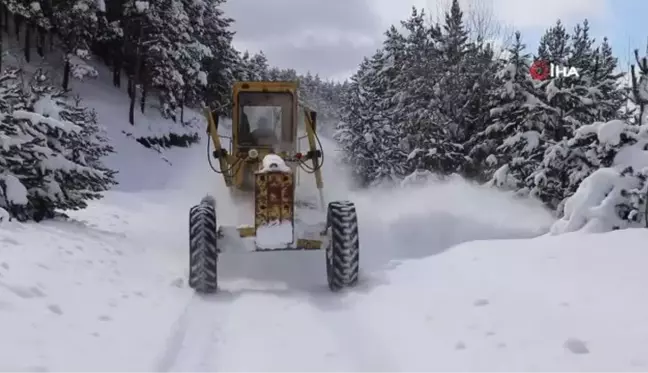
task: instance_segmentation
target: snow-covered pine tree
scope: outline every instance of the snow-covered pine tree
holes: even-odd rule
[[[236,78],[235,72],[238,61],[238,52],[232,47],[232,40],[234,33],[230,28],[234,20],[225,16],[221,7],[225,0],[205,0],[205,12],[203,16],[204,30],[202,43],[207,46],[211,51],[211,57],[207,58],[203,61],[204,69],[207,73],[207,78],[208,82],[205,94],[205,100],[207,105],[215,109],[219,110],[221,115],[229,115],[231,107],[231,90],[232,84]]]
[[[350,167],[354,180],[361,186],[367,186],[371,183],[370,176],[370,161],[371,155],[366,149],[364,145],[366,141],[364,137],[365,128],[364,124],[363,95],[362,81],[369,68],[370,62],[368,58],[364,58],[355,74],[350,78],[350,82],[348,88],[345,92],[342,110],[342,116],[341,120],[337,126],[334,137],[338,142],[342,152],[341,161]]]
[[[235,76],[237,80],[244,81],[260,81],[269,80],[269,65],[266,57],[262,52],[252,55],[246,50],[240,57],[238,64],[239,65]]]
[[[184,114],[184,106],[195,107],[199,107],[202,103],[205,89],[208,83],[208,75],[205,69],[204,61],[213,56],[212,51],[208,44],[205,44],[206,39],[204,36],[206,32],[204,16],[212,10],[208,7],[209,2],[203,1],[183,0],[177,3],[173,10],[175,13],[170,16],[177,20],[185,20],[186,27],[180,35],[180,39],[175,46],[175,61],[178,66],[178,70],[182,74],[184,82],[184,87],[181,98],[181,109]],[[181,113],[181,121],[183,116]]]
[[[26,137],[19,126],[14,125],[11,115],[13,111],[25,110],[27,100],[20,84],[18,69],[9,69],[0,74],[0,110],[3,114],[0,118],[0,171],[0,207],[8,211],[10,215],[24,221],[29,217],[25,209],[28,203],[26,188],[17,177],[16,172],[25,179],[31,179],[29,172],[37,165],[32,155],[36,142],[32,139]]]
[[[441,29],[439,24],[426,24],[427,14],[412,7],[412,12],[409,18],[401,23],[406,32],[404,36],[394,26],[387,31],[385,45],[390,46],[398,57],[397,72],[393,85],[395,89],[390,117],[392,121],[403,134],[400,147],[409,153],[407,159],[407,173],[412,172],[422,164],[430,171],[446,174],[457,172],[463,160],[462,147],[447,140],[451,138],[447,118],[440,113],[438,98],[440,81],[445,71],[438,46],[441,35]]]
[[[483,160],[472,158],[474,144],[474,140],[480,132],[486,129],[489,124],[490,110],[494,107],[495,103],[490,99],[490,94],[497,86],[496,73],[504,66],[504,61],[495,59],[495,55],[494,51],[489,43],[485,43],[479,39],[476,42],[476,47],[473,51],[474,56],[466,61],[467,68],[470,79],[473,83],[468,99],[466,107],[465,127],[466,135],[462,143],[464,151],[467,155],[463,171],[464,176],[471,179],[481,181],[487,181],[491,176],[488,171],[482,168]]]
[[[637,109],[633,120],[615,119],[605,122],[598,122],[578,128],[573,146],[579,151],[596,167],[600,167],[585,177],[574,194],[565,200],[563,218],[552,227],[552,233],[561,233],[582,230],[600,232],[634,226],[648,226],[648,211],[646,198],[648,191],[648,132],[646,113],[648,108],[648,58],[639,58],[638,50],[634,52],[637,62],[631,70],[633,100]],[[637,66],[639,71],[634,71]]]
[[[128,60],[129,72],[131,83],[140,84],[145,78],[152,88],[158,92],[161,114],[166,118],[176,118],[176,111],[181,105],[186,83],[178,58],[180,54],[178,47],[184,42],[183,37],[188,36],[189,22],[180,0],[164,0],[156,2],[144,2],[136,0],[128,0],[125,6],[125,32]]]
[[[506,62],[497,73],[497,85],[489,94],[488,98],[492,107],[486,128],[474,136],[472,141],[468,143],[470,150],[469,156],[479,164],[485,177],[489,179],[491,184],[500,187],[527,193],[530,185],[530,177],[541,161],[544,153],[544,146],[541,135],[548,108],[538,97],[538,93],[529,73],[530,57],[525,51],[520,32],[516,32],[513,44],[509,49]]]
[[[56,32],[65,56],[62,88],[68,91],[70,75],[75,72],[77,77],[82,77],[86,75],[96,76],[96,71],[83,62],[90,59],[91,55],[91,46],[96,37],[98,24],[97,10],[97,4],[96,0],[80,0],[76,1],[61,1],[53,2],[53,23],[56,28]]]
[[[46,77],[40,72],[36,74],[29,93],[25,94],[15,78],[16,71],[2,75],[3,91],[0,95],[0,106],[5,114],[1,119],[0,130],[3,145],[0,149],[0,161],[4,169],[0,182],[0,206],[9,211],[11,215],[20,220],[53,218],[56,210],[74,210],[86,207],[88,200],[102,198],[100,193],[116,183],[113,171],[102,165],[102,158],[112,151],[101,132],[94,113],[83,107],[69,103],[62,92],[49,84]]]
[[[482,93],[477,78],[485,72],[478,67],[488,58],[488,51],[480,52],[478,47],[469,41],[469,35],[464,23],[463,12],[460,7],[458,0],[453,0],[449,12],[446,13],[443,28],[438,45],[440,52],[439,56],[442,62],[441,66],[443,75],[439,82],[436,97],[441,116],[447,119],[445,126],[449,127],[451,137],[446,140],[456,143],[462,143],[469,139],[474,132],[475,126],[480,126],[472,120],[480,117],[480,113],[470,113],[470,109],[478,111],[477,107],[470,107],[473,101],[477,101],[478,95]]]
[[[570,88],[576,77],[562,77],[564,78],[548,79],[537,82],[537,88],[543,92],[544,99],[542,99],[555,109],[555,114],[545,125],[543,136],[550,141],[557,142],[566,137],[570,137],[575,126],[569,123],[570,108],[574,101],[577,97],[573,96]],[[536,60],[540,60],[563,66],[568,66],[568,60],[571,54],[570,36],[561,21],[559,19],[555,25],[549,28],[541,38],[537,53]]]
[[[7,10],[14,15],[14,23],[16,36],[21,44],[24,46],[23,50],[25,61],[30,63],[31,59],[31,50],[35,47],[40,55],[44,56],[43,45],[45,33],[49,31],[51,27],[51,19],[44,12],[40,2],[21,0],[5,0],[3,2]],[[37,44],[33,46],[32,41],[36,38]]]
[[[626,103],[630,93],[628,88],[620,84],[620,80],[624,77],[624,73],[618,71],[618,60],[614,55],[611,46],[607,37],[604,37],[600,46],[596,49],[594,65],[591,70],[591,77],[590,90],[594,90],[594,95],[597,99],[594,106],[596,111],[594,115],[599,120],[608,121],[618,118],[623,114],[619,111]]]
[[[590,94],[584,81],[576,76],[565,76],[545,80],[538,83],[538,87],[543,93],[543,99],[554,111],[553,115],[548,116],[542,135],[543,140],[549,144],[539,168],[534,172],[532,194],[554,209],[558,207],[566,196],[569,187],[570,169],[575,166],[567,148],[568,141],[574,134],[576,129],[586,123],[591,106],[592,100],[586,96]],[[538,59],[567,67],[571,61],[584,63],[592,56],[591,41],[589,37],[587,23],[583,29],[580,25],[576,26],[574,37],[570,36],[561,21],[557,21],[556,25],[550,28],[542,37],[538,51]]]
[[[125,27],[129,72],[133,81],[140,85],[145,83],[158,93],[161,103],[161,111],[164,117],[176,119],[177,111],[187,105],[195,107],[201,105],[209,78],[203,62],[213,55],[211,48],[204,44],[206,30],[204,18],[208,17],[209,11],[204,1],[190,2],[179,0],[164,0],[148,3],[148,6],[143,6],[143,1],[127,0],[125,7]]]
[[[106,64],[111,67],[113,75],[112,80],[114,86],[121,87],[121,75],[124,64],[123,57],[124,32],[120,18],[113,19],[109,18],[110,13],[98,17],[98,31],[93,44],[93,52],[101,57]],[[119,14],[121,17],[121,8]]]
[[[583,229],[598,232],[622,228],[646,222],[646,200],[648,169],[648,153],[645,149],[648,145],[648,132],[645,127],[632,124],[628,120],[617,119],[606,122],[598,122],[580,127],[573,142],[589,144],[583,155],[591,162],[593,171],[583,178],[575,193],[565,199],[562,219],[551,228],[555,234]]]
[[[620,76],[615,73],[616,63],[611,54],[611,47],[606,42],[597,51],[593,48],[594,40],[589,37],[589,24],[585,20],[582,25],[577,25],[571,38],[570,54],[566,63],[577,68],[579,72],[579,77],[556,78],[548,85],[547,96],[548,102],[557,109],[562,123],[562,138],[549,138],[555,142],[548,148],[541,166],[536,173],[534,192],[552,207],[561,210],[564,198],[573,194],[583,179],[600,166],[609,155],[592,155],[592,147],[597,148],[595,136],[584,137],[575,133],[585,124],[610,121],[618,117],[625,95],[620,88],[617,81]],[[591,157],[600,158],[596,160]]]
[[[407,174],[406,166],[407,154],[403,143],[404,135],[404,127],[399,122],[401,114],[398,95],[402,90],[399,86],[400,82],[401,64],[405,59],[404,39],[394,27],[386,33],[387,37],[381,49],[377,50],[371,58],[365,59],[347,87],[342,107],[342,120],[337,137],[342,142],[347,161],[351,166],[363,186],[385,182],[395,182]],[[323,88],[320,78],[307,75],[305,78],[313,97],[318,97]]]
[[[392,113],[394,109],[393,96],[398,90],[395,79],[399,68],[400,50],[390,50],[391,45],[386,45],[384,49],[377,51],[370,62],[363,86],[363,102],[365,127],[364,138],[368,142],[364,145],[372,156],[370,179],[373,183],[392,182],[402,179],[406,174],[405,165],[407,154],[401,145],[404,136],[401,128],[392,119]]]

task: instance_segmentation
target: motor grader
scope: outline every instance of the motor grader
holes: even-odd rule
[[[222,145],[226,137],[219,135],[219,117],[209,109],[204,109],[208,125],[208,157],[213,170],[222,175],[225,184],[230,190],[230,196],[237,207],[251,209],[249,225],[223,226],[218,224],[218,201],[210,195],[203,198],[200,203],[192,207],[189,214],[189,286],[199,293],[212,293],[218,291],[218,270],[219,256],[230,251],[262,252],[304,250],[325,250],[327,280],[330,290],[335,291],[357,284],[359,267],[359,241],[357,215],[354,204],[349,201],[333,201],[325,205],[323,194],[322,165],[325,157],[317,133],[317,113],[301,106],[298,99],[298,82],[236,82],[233,87],[232,128],[229,150]],[[318,197],[319,222],[305,222],[300,218],[301,204],[296,199],[298,187],[303,187],[300,174],[311,174],[314,178],[314,184]],[[307,140],[307,152],[299,151],[300,140]],[[217,160],[218,168],[213,166],[212,159]],[[299,119],[301,113],[304,121]]]

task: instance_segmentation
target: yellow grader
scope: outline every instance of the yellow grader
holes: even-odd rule
[[[214,170],[222,175],[236,206],[254,206],[250,225],[220,226],[217,219],[217,200],[208,194],[199,204],[192,207],[189,214],[190,267],[189,284],[198,293],[212,293],[218,290],[218,259],[221,254],[233,249],[257,252],[300,250],[326,250],[326,271],[329,288],[333,291],[357,285],[359,268],[359,241],[357,215],[354,204],[349,201],[333,201],[324,206],[322,168],[324,154],[317,133],[317,119],[316,112],[303,108],[303,128],[298,128],[300,110],[297,82],[236,82],[233,88],[232,134],[228,151],[222,145],[222,136],[218,134],[219,118],[208,109],[205,110],[211,140],[208,144],[210,166],[213,157],[218,161],[219,170],[212,166]],[[320,222],[306,225],[299,218],[299,205],[296,201],[297,186],[302,184],[298,175],[302,172],[313,175],[319,198]],[[300,140],[306,138],[309,150],[304,153],[298,151]]]

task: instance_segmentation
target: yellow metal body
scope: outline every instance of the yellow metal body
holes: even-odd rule
[[[217,130],[217,124],[209,109],[205,110],[209,128],[209,132],[215,151],[221,154],[218,158],[220,169],[227,186],[254,200],[254,220],[249,226],[237,228],[241,237],[254,237],[259,227],[275,221],[294,221],[296,177],[300,162],[311,162],[308,168],[313,170],[317,189],[319,190],[321,202],[324,208],[322,195],[323,181],[318,156],[307,160],[294,159],[298,140],[297,136],[299,124],[298,82],[236,82],[233,88],[232,129],[231,152],[227,153],[223,152],[222,142]],[[262,93],[269,95],[291,95],[289,129],[283,128],[284,142],[288,143],[290,149],[277,153],[294,172],[288,173],[277,171],[260,173],[261,162],[266,155],[274,152],[271,147],[254,147],[259,156],[253,158],[249,156],[249,147],[241,146],[241,104],[239,97],[243,92]],[[304,108],[304,125],[309,150],[313,155],[318,150],[314,123],[311,118],[311,110]],[[319,249],[322,241],[298,238],[295,242],[295,249]],[[253,177],[255,187],[248,189],[245,181],[249,177]]]

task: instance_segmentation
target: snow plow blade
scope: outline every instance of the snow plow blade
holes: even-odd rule
[[[294,251],[319,250],[323,249],[324,240],[320,239],[316,239],[298,238],[294,244],[286,245],[281,247],[271,248],[265,248],[255,244],[255,248],[251,251],[259,252],[282,251]],[[242,239],[255,239],[256,235],[255,228],[250,226],[243,226],[235,228],[238,232],[238,237]],[[226,230],[222,226],[221,231]]]

